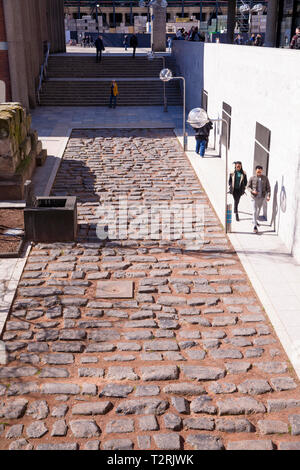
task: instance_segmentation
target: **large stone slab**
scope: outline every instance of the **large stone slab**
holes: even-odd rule
[[[111,281],[98,281],[96,291],[96,298],[133,298],[134,286],[133,281],[122,280],[118,281]]]

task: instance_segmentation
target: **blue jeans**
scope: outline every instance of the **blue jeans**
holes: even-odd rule
[[[111,108],[113,103],[113,107],[116,107],[116,96],[110,95],[110,106]]]
[[[206,140],[196,140],[196,153],[198,153],[198,155],[200,151],[200,156],[203,157],[205,153],[206,145]]]

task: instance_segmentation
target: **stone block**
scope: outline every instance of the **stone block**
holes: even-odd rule
[[[32,148],[31,145],[31,140],[30,136],[27,136],[24,140],[20,146],[20,150],[21,158],[22,160],[28,157],[30,153]]]
[[[97,283],[96,298],[133,298],[133,285],[134,287],[133,281],[126,281],[122,280],[120,281],[98,281]]]
[[[43,149],[36,157],[36,165],[39,166],[43,166],[47,158],[47,150]]]
[[[39,242],[66,242],[75,240],[77,231],[77,206],[76,197],[36,197],[37,204],[36,207],[25,208],[24,213],[25,231],[25,235],[28,240]]]
[[[36,144],[36,148],[35,149],[37,154],[40,154],[42,151],[42,143],[39,139]]]
[[[29,135],[31,139],[31,145],[32,149],[36,149],[36,145],[38,141],[38,134],[36,130],[30,130]]]

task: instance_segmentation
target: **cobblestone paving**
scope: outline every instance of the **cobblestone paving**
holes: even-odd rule
[[[8,365],[0,367],[0,449],[104,449],[300,449],[300,403],[299,382],[259,302],[194,173],[171,131],[87,131],[73,132],[53,190],[54,195],[76,195],[79,199],[79,238],[77,243],[35,245],[26,265],[3,337],[10,356]],[[133,205],[166,202],[202,203],[205,208],[205,243],[201,248],[191,239],[166,240],[132,239],[99,242],[96,237],[97,208],[100,202],[116,202],[120,194],[126,194]]]

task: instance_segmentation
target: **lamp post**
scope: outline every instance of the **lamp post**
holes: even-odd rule
[[[160,71],[159,77],[161,81],[166,82],[167,82],[174,79],[178,79],[183,81],[183,132],[183,150],[186,151],[187,143],[186,145],[187,136],[186,138],[185,125],[185,78],[181,76],[174,77],[170,69],[165,68]]]
[[[98,11],[98,7],[100,6],[97,2],[96,7],[96,28],[98,31],[99,33],[99,26]]]
[[[164,112],[168,112],[167,105],[166,90],[166,86],[165,88],[166,81],[163,81],[164,99]],[[148,55],[147,57],[149,61],[152,61],[156,56],[155,57],[155,52],[151,51]],[[167,68],[166,67],[165,62],[165,57],[163,56],[161,57],[163,64],[163,69]]]

